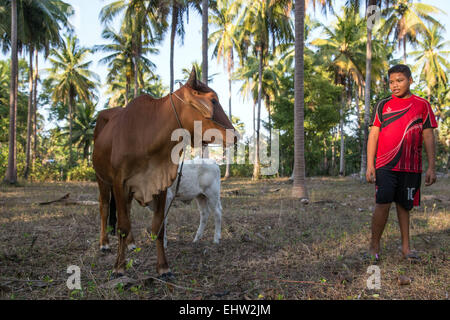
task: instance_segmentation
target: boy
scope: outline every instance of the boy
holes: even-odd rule
[[[428,168],[425,179],[425,185],[429,186],[436,181],[435,165],[435,144],[433,130],[437,125],[432,109],[428,101],[412,94],[409,86],[413,83],[409,66],[398,64],[388,70],[389,84],[392,96],[378,102],[373,113],[367,148],[367,165],[366,178],[368,182],[376,184],[376,204],[372,219],[372,235],[369,252],[370,257],[375,260],[379,259],[381,236],[388,218],[391,203],[396,201],[396,206],[401,235],[403,257],[409,260],[421,260],[415,251],[411,251],[409,241],[409,211],[420,203],[420,192],[422,165],[422,140],[424,142],[428,160]],[[374,162],[376,153],[376,165]]]

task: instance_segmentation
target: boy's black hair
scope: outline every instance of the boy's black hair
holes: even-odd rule
[[[388,72],[388,76],[389,76],[393,73],[402,73],[409,79],[411,76],[411,72],[410,68],[406,65],[402,64],[397,64],[389,69]]]

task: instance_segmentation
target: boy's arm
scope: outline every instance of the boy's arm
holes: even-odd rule
[[[372,126],[370,130],[367,146],[367,161],[366,180],[371,183],[374,183],[376,179],[375,168],[375,158],[380,128],[376,126]]]
[[[428,128],[423,130],[423,138],[427,155],[428,163],[428,168],[426,172],[425,183],[426,187],[427,186],[431,185],[436,182],[436,178],[435,157],[435,141],[434,137],[433,130],[432,128]]]

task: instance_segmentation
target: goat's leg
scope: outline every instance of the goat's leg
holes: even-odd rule
[[[222,207],[219,199],[217,203],[215,205],[213,210],[214,210],[215,217],[214,222],[215,220],[215,228],[214,243],[219,244],[219,242],[221,238],[221,233],[222,213]]]
[[[209,215],[210,211],[208,206],[207,199],[202,196],[200,196],[196,198],[197,203],[200,214],[200,221],[198,229],[195,237],[193,242],[196,242],[202,238],[205,227],[208,220]]]

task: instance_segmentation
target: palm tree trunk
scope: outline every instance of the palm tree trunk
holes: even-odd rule
[[[203,83],[208,84],[208,0],[202,0],[202,79]]]
[[[90,145],[89,142],[86,142],[84,146],[83,153],[83,158],[84,160],[88,160],[89,156],[89,149]]]
[[[173,0],[172,7],[172,23],[171,28],[170,49],[170,92],[173,92],[174,86],[174,42],[176,33],[176,29],[178,21],[178,9],[176,5],[176,1],[174,0]]]
[[[363,151],[362,146],[362,139],[361,130],[362,126],[361,115],[361,111],[359,106],[360,92],[360,87],[357,81],[355,84],[355,105],[357,120],[357,135],[359,154],[362,156]]]
[[[256,138],[256,105],[257,101],[256,104],[254,101],[252,110],[253,112],[252,116],[253,130],[253,136],[255,140]]]
[[[331,163],[332,175],[335,175],[336,161],[336,155],[335,140],[336,142],[335,131],[336,131],[334,127],[332,130],[332,134],[331,139],[332,139],[331,156],[332,156]]]
[[[33,89],[34,85],[33,72],[33,57],[34,49],[31,45],[29,55],[29,94],[28,101],[27,124],[26,148],[26,161],[24,173],[24,178],[27,179],[30,172],[31,145],[32,130],[33,102],[33,95],[34,97]]]
[[[323,150],[324,154],[323,165],[323,171],[324,175],[328,175],[328,166],[327,149],[327,143],[326,138],[324,135],[323,142]]]
[[[262,83],[263,61],[263,49],[261,46],[259,53],[259,69],[258,92],[258,103],[256,125],[256,137],[255,156],[253,176],[253,180],[258,180],[260,177],[260,157],[259,153],[260,149],[260,115],[261,111],[262,93]]]
[[[202,82],[208,85],[208,0],[202,0]],[[209,150],[207,145],[202,149],[202,154],[203,158],[209,158]]]
[[[342,176],[345,174],[345,168],[344,170],[345,160],[345,140],[343,128],[344,126],[344,118],[345,98],[345,88],[344,86],[343,91],[341,97],[340,119],[339,127],[340,135],[340,158],[339,175]]]
[[[18,69],[17,42],[17,0],[12,0],[11,3],[11,70],[10,93],[10,112],[9,135],[9,144],[8,165],[5,178],[5,181],[11,184],[17,183],[17,178],[16,135],[17,104]]]
[[[272,132],[272,126],[271,111],[270,102],[270,98],[268,95],[266,98],[266,104],[268,112],[268,117],[269,135],[268,146],[268,150],[271,150]]]
[[[138,54],[135,54],[134,59],[134,98],[136,98],[139,94],[139,85],[138,81],[139,65],[139,58]]]
[[[73,103],[74,97],[71,88],[71,92],[69,95],[69,136],[69,166],[72,166],[73,162],[72,151],[72,128],[73,118],[72,120]]]
[[[34,169],[34,164],[37,157],[37,104],[37,93],[38,71],[38,58],[39,56],[37,48],[34,53],[35,57],[35,64],[34,79],[33,100],[33,119],[32,123],[33,127],[33,145],[32,160],[33,166],[32,166]]]
[[[406,34],[403,39],[403,56],[404,64],[406,64],[407,55],[406,52],[406,41],[407,43]]]
[[[306,184],[305,173],[304,142],[304,26],[305,4],[305,0],[295,0],[295,64],[294,87],[295,94],[294,111],[294,164],[292,196],[295,198],[304,199],[308,200],[308,193]]]
[[[232,88],[231,73],[229,69],[228,76],[228,81],[229,101],[229,116],[231,122],[232,120],[232,109],[231,100]],[[229,178],[230,174],[230,164],[231,160],[230,155],[230,150],[231,149],[227,148],[226,157],[227,160],[226,165],[226,169],[224,178],[226,179]]]
[[[126,86],[125,91],[126,89],[125,96],[125,106],[127,106],[129,101],[128,102],[128,98],[130,87],[130,77],[128,76],[126,76]]]
[[[368,130],[370,118],[371,83],[371,75],[372,53],[372,33],[370,28],[368,25],[367,30],[366,58],[366,70],[365,87],[364,98],[365,102],[364,115],[363,138],[362,150],[361,165],[360,177],[366,177],[365,176],[367,165],[367,148]],[[366,181],[363,178],[362,181]]]

